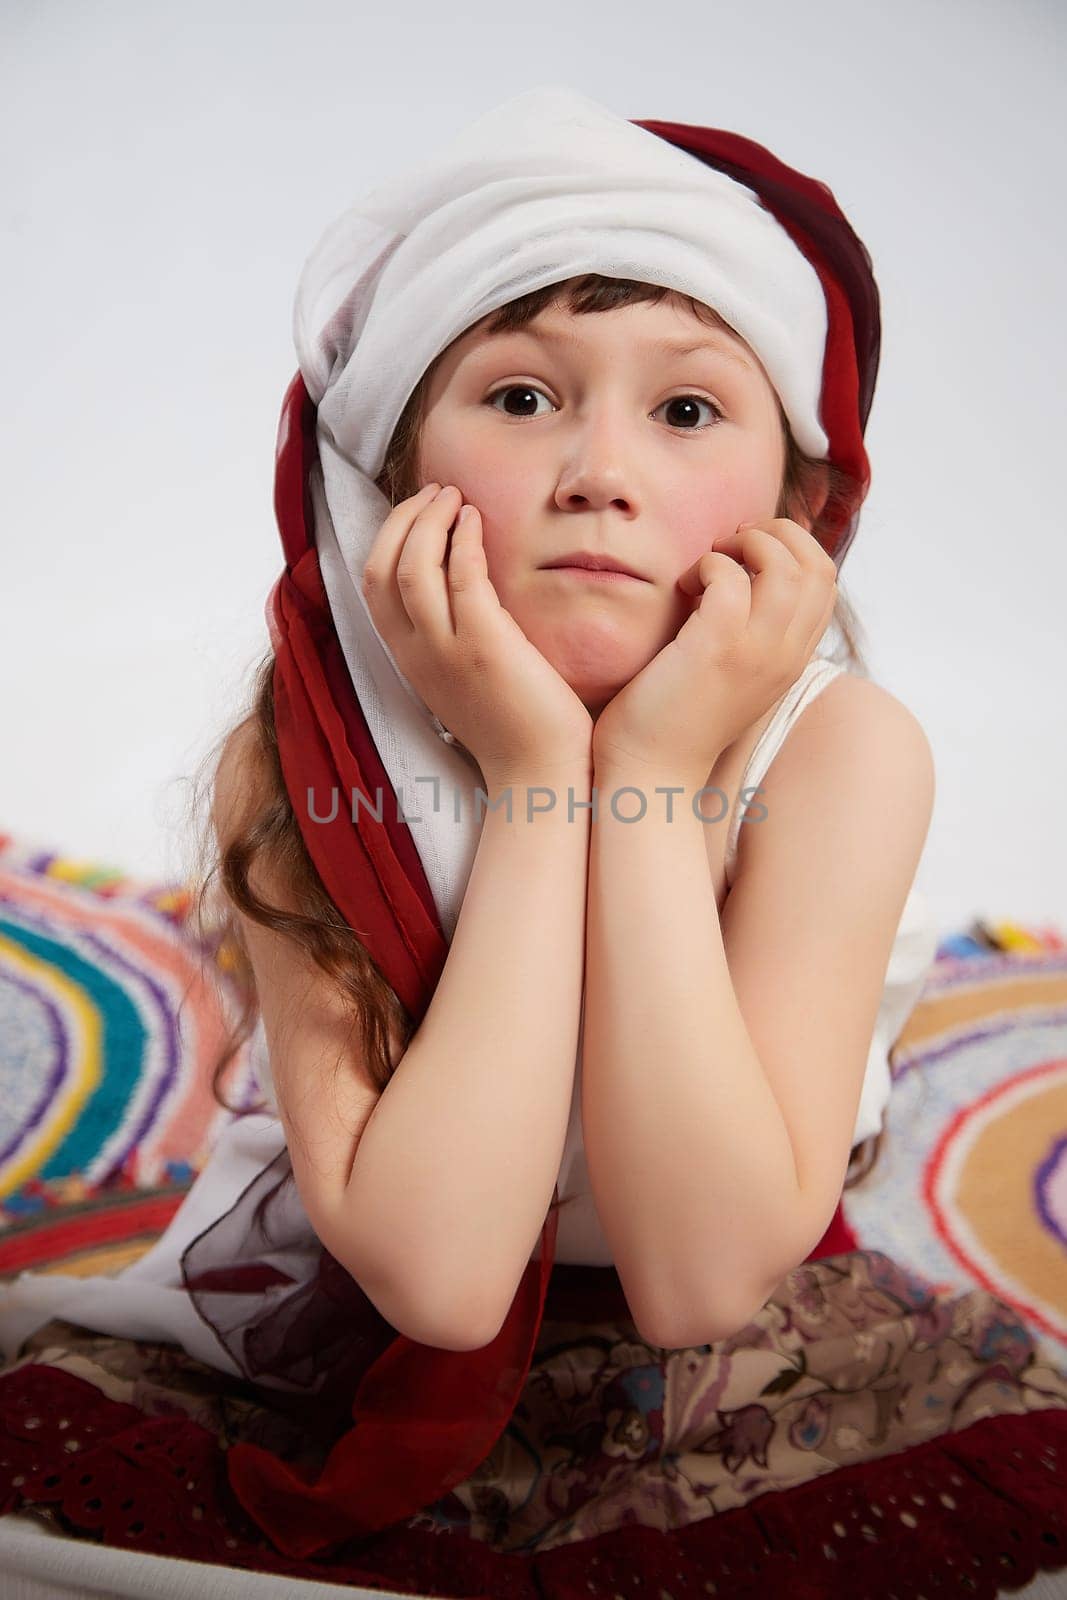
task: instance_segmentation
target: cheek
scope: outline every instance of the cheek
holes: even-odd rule
[[[714,539],[734,530],[739,522],[752,518],[756,513],[752,487],[739,475],[728,480],[718,479],[712,488],[705,486],[696,489],[675,506],[673,518],[673,540],[675,556],[680,569],[690,564],[710,548]]]
[[[532,485],[525,482],[513,466],[483,461],[470,464],[465,475],[458,475],[456,480],[465,497],[481,514],[482,540],[491,579],[499,586],[507,583],[509,572],[518,565],[537,557],[529,547],[529,528]]]
[[[493,455],[484,454],[473,456],[468,453],[463,472],[457,480],[465,495],[482,513],[486,522],[503,531],[520,526],[524,515],[528,519],[534,487],[532,481],[528,481],[514,463]]]
[[[428,415],[423,427],[421,455],[424,479],[457,485],[467,500],[484,513],[495,517],[500,512],[506,512],[522,497],[525,486],[517,476],[514,463],[479,424],[477,413],[442,411]]]
[[[514,465],[486,451],[480,451],[468,440],[451,448],[446,448],[446,441],[438,440],[436,448],[424,451],[424,481],[434,480],[455,485],[460,491],[465,502],[472,504],[481,515],[484,548],[491,567],[495,556],[505,558],[514,542],[514,531],[520,529],[529,518],[530,497],[534,489],[515,470]]]
[[[673,544],[679,571],[691,564],[710,548],[714,539],[735,531],[740,522],[775,516],[777,500],[771,467],[765,460],[737,461],[736,463],[715,473],[714,477],[691,485],[672,505]]]

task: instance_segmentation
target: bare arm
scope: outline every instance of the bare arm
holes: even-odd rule
[[[841,1194],[872,1036],[900,916],[922,852],[935,795],[932,757],[925,734],[909,711],[875,683],[843,676],[806,708],[768,773],[768,816],[749,832],[721,920],[707,868],[702,829],[686,795],[676,796],[672,824],[653,785],[674,780],[605,770],[596,775],[602,794],[591,848],[582,1113],[593,1194],[636,1324],[650,1342],[678,1347],[718,1340],[736,1332],[820,1241]],[[631,781],[649,796],[648,815],[629,828],[619,824],[607,802],[612,790]]]
[[[587,809],[568,816],[568,787],[576,806],[591,799],[591,772],[558,771],[515,780],[511,822],[505,809],[488,810],[449,954],[428,1011],[368,1122],[350,1180],[338,1202],[334,1225],[356,1268],[363,1264],[407,1286],[475,1348],[496,1337],[546,1218],[563,1153],[573,1083],[582,993],[589,824]],[[527,819],[526,793],[540,783],[556,797],[553,811]],[[503,790],[490,782],[489,803],[500,802]]]
[[[673,1348],[719,1340],[743,1325],[755,1302],[754,1284],[768,1248],[767,1239],[793,1201],[797,1184],[788,1128],[739,1014],[726,961],[702,823],[691,811],[691,791],[675,795],[669,822],[662,791],[674,778],[612,769],[597,771],[600,802],[591,846],[582,1110],[588,1168],[597,1209],[638,1331],[650,1342]],[[630,826],[609,805],[612,792],[629,784],[650,798],[646,815]]]
[[[395,1072],[382,1093],[374,1087],[336,987],[289,939],[242,916],[240,926],[256,979],[278,1103],[300,1196],[317,1235],[395,1328],[415,1340],[441,1348],[474,1349],[491,1341],[503,1321],[547,1215],[562,1153],[573,1085],[582,990],[589,825],[587,809],[568,819],[568,786],[577,807],[591,798],[591,766],[514,778],[511,822],[505,804],[487,810],[459,919],[435,995],[405,1053],[392,1049]],[[247,803],[252,755],[245,737],[223,756],[216,788],[216,824],[223,838]],[[553,811],[527,821],[526,790],[541,783],[556,797]],[[254,868],[252,885],[274,904],[285,904],[284,891]],[[502,800],[502,786],[489,782],[489,807]]]

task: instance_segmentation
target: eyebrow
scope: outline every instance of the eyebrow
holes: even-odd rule
[[[709,329],[709,335],[695,343],[689,342],[683,338],[648,340],[643,348],[651,355],[683,357],[701,353],[718,354],[747,371],[754,370],[752,363],[727,333]],[[497,330],[486,334],[487,340],[499,340],[510,335],[525,336],[574,349],[580,348],[581,342],[577,335],[569,332],[539,328],[532,324],[517,328]]]

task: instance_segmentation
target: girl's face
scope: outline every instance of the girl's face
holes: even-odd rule
[[[595,716],[676,634],[695,604],[676,587],[678,577],[721,535],[734,532],[740,522],[774,518],[785,464],[785,444],[776,395],[759,360],[739,336],[699,321],[684,302],[670,296],[659,303],[642,302],[603,313],[572,314],[552,304],[522,330],[491,335],[483,331],[492,314],[453,341],[430,379],[418,461],[418,485],[434,480],[455,486],[481,513],[489,576],[504,607]],[[575,550],[618,559],[644,580],[587,580],[546,565]]]

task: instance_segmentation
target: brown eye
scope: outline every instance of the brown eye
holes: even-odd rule
[[[698,418],[695,426],[682,421],[668,422],[677,431],[702,431],[714,423],[699,424],[698,407],[706,407],[712,414],[715,421],[722,421],[723,414],[716,404],[705,396],[694,394],[683,394],[669,399],[656,409],[661,411],[670,406],[692,418]],[[506,414],[519,417],[532,417],[538,415],[535,409],[530,409],[531,402],[536,408],[536,397],[548,399],[542,390],[531,384],[510,384],[493,391],[486,399],[485,404],[499,410],[495,402],[503,397],[513,397],[517,399],[520,409],[514,409],[509,403]]]
[[[687,409],[690,417],[693,413],[693,407],[702,405],[707,407],[714,415],[716,419],[721,420],[723,414],[715,404],[704,396],[693,394],[676,396],[663,403],[661,410],[667,407],[682,409]],[[698,427],[689,427],[682,423],[677,424],[668,423],[672,426],[679,426],[682,431],[703,431]]]
[[[502,387],[486,398],[486,404],[498,409],[494,404],[495,400],[502,396],[519,396],[524,403],[532,397],[538,396],[547,399],[543,392],[532,385],[526,384],[513,384]],[[536,414],[525,409],[517,412],[512,411],[507,414],[526,416]]]

